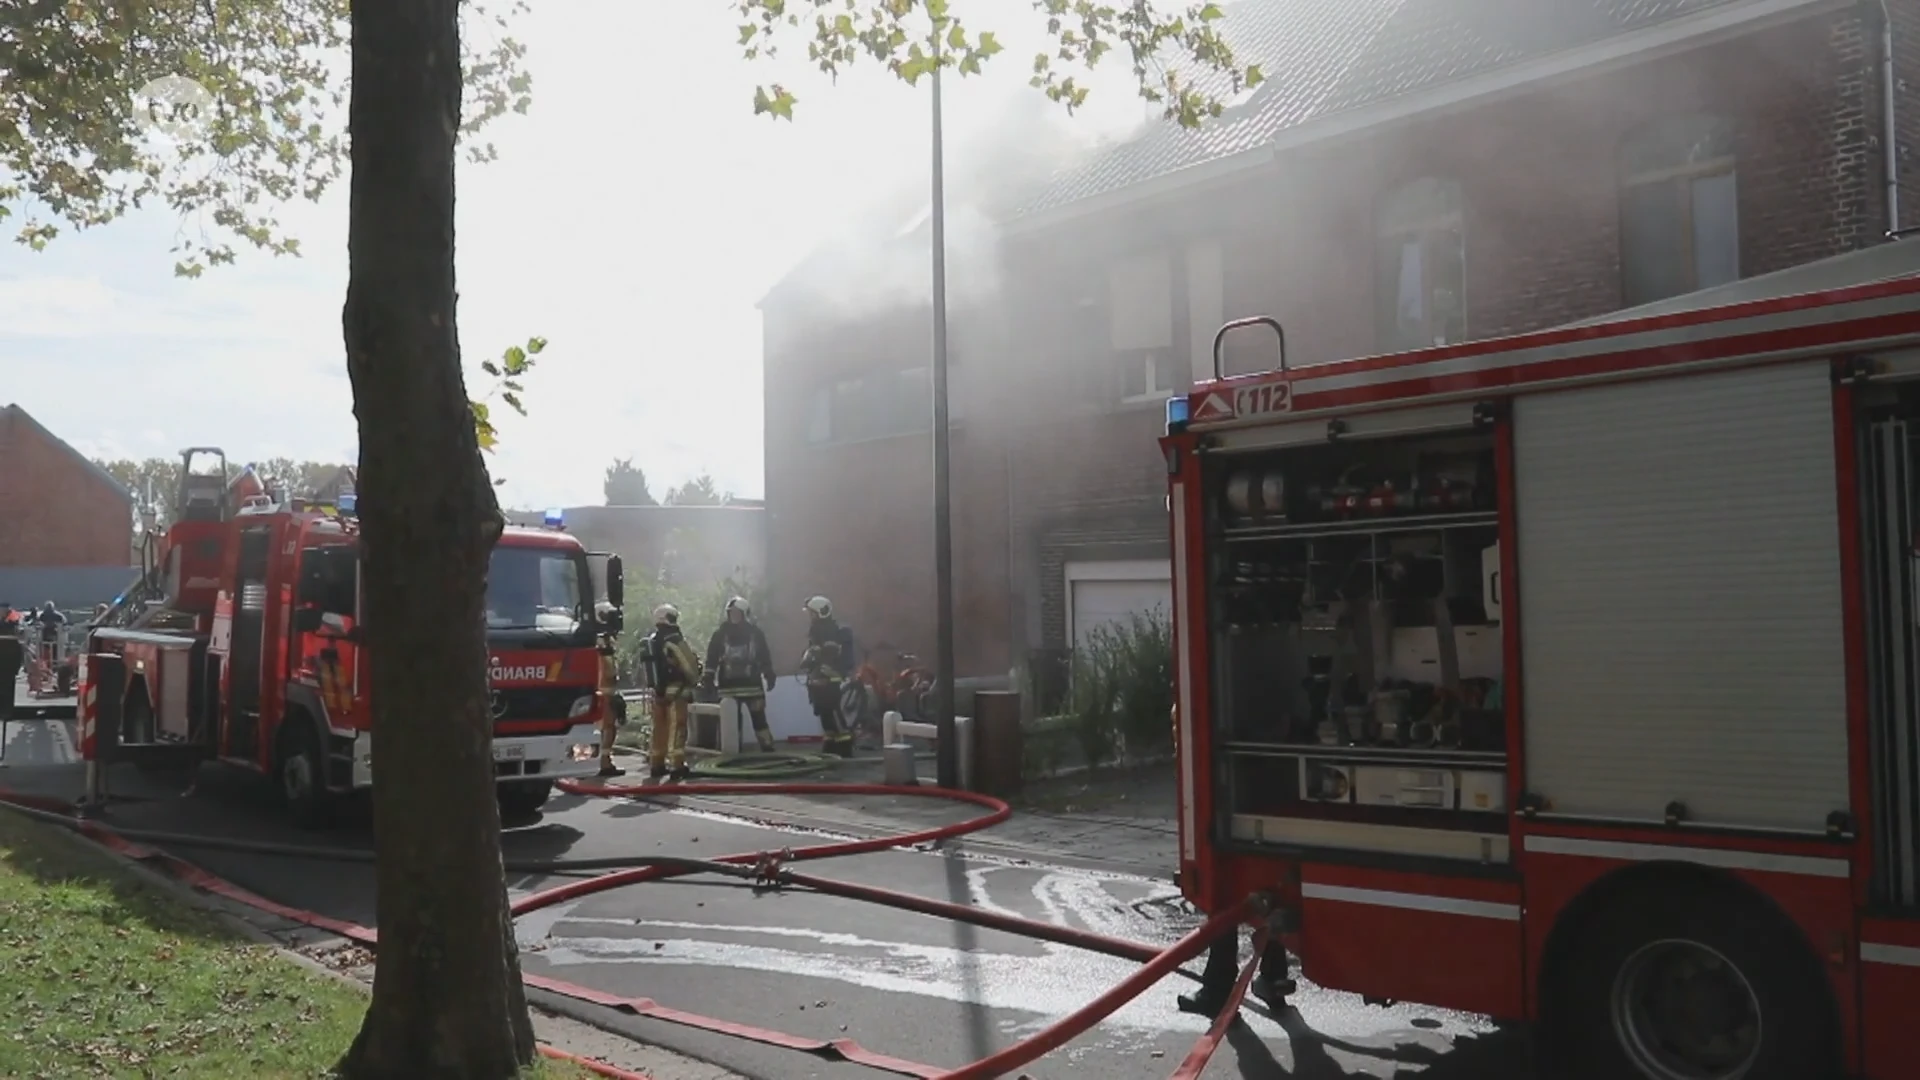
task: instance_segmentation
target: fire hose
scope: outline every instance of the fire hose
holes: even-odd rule
[[[816,1040],[670,1008],[648,998],[626,998],[545,976],[522,975],[527,986],[620,1012],[926,1080],[984,1080],[1005,1075],[1075,1039],[1261,911],[1255,896],[1214,916],[1171,946],[1164,948],[893,890],[794,872],[786,864],[928,845],[984,829],[1010,818],[1012,808],[991,796],[947,789],[835,783],[688,783],[669,786],[593,785],[563,780],[560,789],[580,796],[631,797],[762,795],[918,796],[975,804],[988,812],[966,820],[911,833],[701,859],[673,856],[504,861],[506,872],[552,875],[611,870],[524,896],[510,907],[515,917],[612,888],[694,874],[720,875],[760,890],[793,888],[906,910],[1139,962],[1141,969],[1072,1014],[986,1058],[955,1069],[943,1069],[878,1053],[850,1039]],[[37,819],[67,827],[130,858],[158,864],[182,882],[211,894],[372,947],[378,942],[376,930],[260,897],[187,861],[146,844],[336,861],[371,862],[375,853],[361,849],[323,848],[138,829],[116,829],[71,814],[72,807],[58,801],[0,790],[0,800]],[[1239,1008],[1259,959],[1255,960],[1243,971],[1219,1020],[1198,1041],[1171,1080],[1197,1080]],[[570,1060],[602,1076],[631,1079],[639,1075],[542,1046],[542,1055]]]

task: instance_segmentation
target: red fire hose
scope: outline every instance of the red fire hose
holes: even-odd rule
[[[990,811],[974,818],[898,836],[835,842],[769,852],[743,853],[707,860],[666,857],[579,861],[603,866],[613,860],[633,867],[561,885],[524,897],[511,907],[515,916],[616,887],[697,873],[721,873],[773,888],[795,887],[954,920],[1142,962],[1143,968],[1075,1013],[989,1057],[957,1069],[942,1069],[877,1053],[850,1039],[817,1040],[699,1015],[642,998],[625,998],[544,976],[524,975],[528,986],[623,1012],[926,1080],[978,1080],[1005,1075],[1078,1037],[1252,915],[1252,900],[1217,915],[1168,949],[871,886],[793,873],[784,864],[917,846],[965,835],[1007,820],[1012,811],[1004,801],[980,794],[942,789],[864,784],[797,783],[787,784],[723,783],[600,786],[562,780],[560,789],[581,796],[861,795],[934,797],[973,804]],[[0,799],[36,816],[76,828],[84,835],[131,857],[160,864],[184,882],[207,892],[371,946],[377,941],[374,929],[267,900],[171,854],[140,845],[141,840],[314,858],[368,859],[370,854],[112,828],[70,816],[71,806],[42,798],[0,791]],[[1240,978],[1229,1010],[1196,1045],[1173,1080],[1193,1080],[1207,1064],[1246,990],[1251,967]],[[638,1075],[542,1046],[541,1053],[573,1061],[604,1077],[634,1078]],[[568,864],[562,860],[542,865],[558,869]]]

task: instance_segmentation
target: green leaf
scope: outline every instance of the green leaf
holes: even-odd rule
[[[990,31],[985,31],[978,36],[976,52],[983,57],[990,57],[1002,51],[1004,47],[999,43],[994,33]]]
[[[510,346],[503,355],[503,369],[508,376],[519,374],[526,369],[528,361],[526,352],[520,346]]]
[[[1223,19],[1225,12],[1216,4],[1208,3],[1198,12],[1198,18],[1206,23]]]
[[[791,120],[796,97],[775,83],[770,89],[765,87],[756,88],[754,98],[754,111],[756,115],[767,114],[777,118]]]
[[[530,354],[538,355],[544,351],[549,341],[543,337],[536,336],[529,339],[525,350]]]
[[[1255,64],[1247,67],[1244,76],[1244,85],[1249,88],[1257,86],[1265,81],[1265,77],[1259,65]]]
[[[486,374],[498,378],[501,374],[499,367],[491,361],[483,361],[480,366],[482,371]]]

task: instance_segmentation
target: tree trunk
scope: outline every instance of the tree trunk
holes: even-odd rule
[[[491,750],[484,613],[487,560],[503,523],[479,450],[462,373],[455,317],[454,158],[461,94],[457,0],[356,0],[352,5],[350,277],[343,323],[360,440],[359,515],[362,523],[365,623],[371,666],[379,943],[372,1001],[358,1037],[340,1066],[345,1077],[491,1079],[513,1077],[533,1059],[534,1043],[506,895]]]

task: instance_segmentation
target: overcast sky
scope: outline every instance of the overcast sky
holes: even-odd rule
[[[599,502],[602,470],[614,456],[632,456],[656,491],[704,471],[738,495],[762,495],[759,296],[813,245],[839,234],[874,192],[924,174],[928,99],[872,66],[835,87],[794,61],[780,67],[739,58],[737,14],[726,0],[666,4],[613,0],[538,0],[516,31],[529,48],[536,93],[531,115],[506,119],[490,132],[502,159],[486,166],[461,166],[458,229],[461,337],[471,379],[479,361],[537,333],[552,343],[527,385],[528,418],[507,417],[493,468],[507,504],[529,508]],[[345,285],[345,180],[325,202],[288,208],[285,217],[307,254],[296,260],[243,252],[240,266],[212,269],[197,282],[174,279],[169,248],[181,224],[166,212],[146,212],[86,234],[63,236],[44,253],[0,246],[0,346],[8,357],[0,401],[15,401],[81,450],[102,457],[173,455],[185,445],[222,445],[238,462],[269,457],[352,460],[356,443],[338,321]],[[993,79],[949,83],[948,129],[955,145],[983,137],[1011,94],[1022,93],[1038,26],[1026,0],[959,0],[955,9],[1008,41]],[[1144,108],[1126,93],[1117,61],[1088,114],[1062,123],[1062,137],[1109,136],[1139,122]],[[752,87],[783,79],[802,96],[793,124],[751,115]]]

